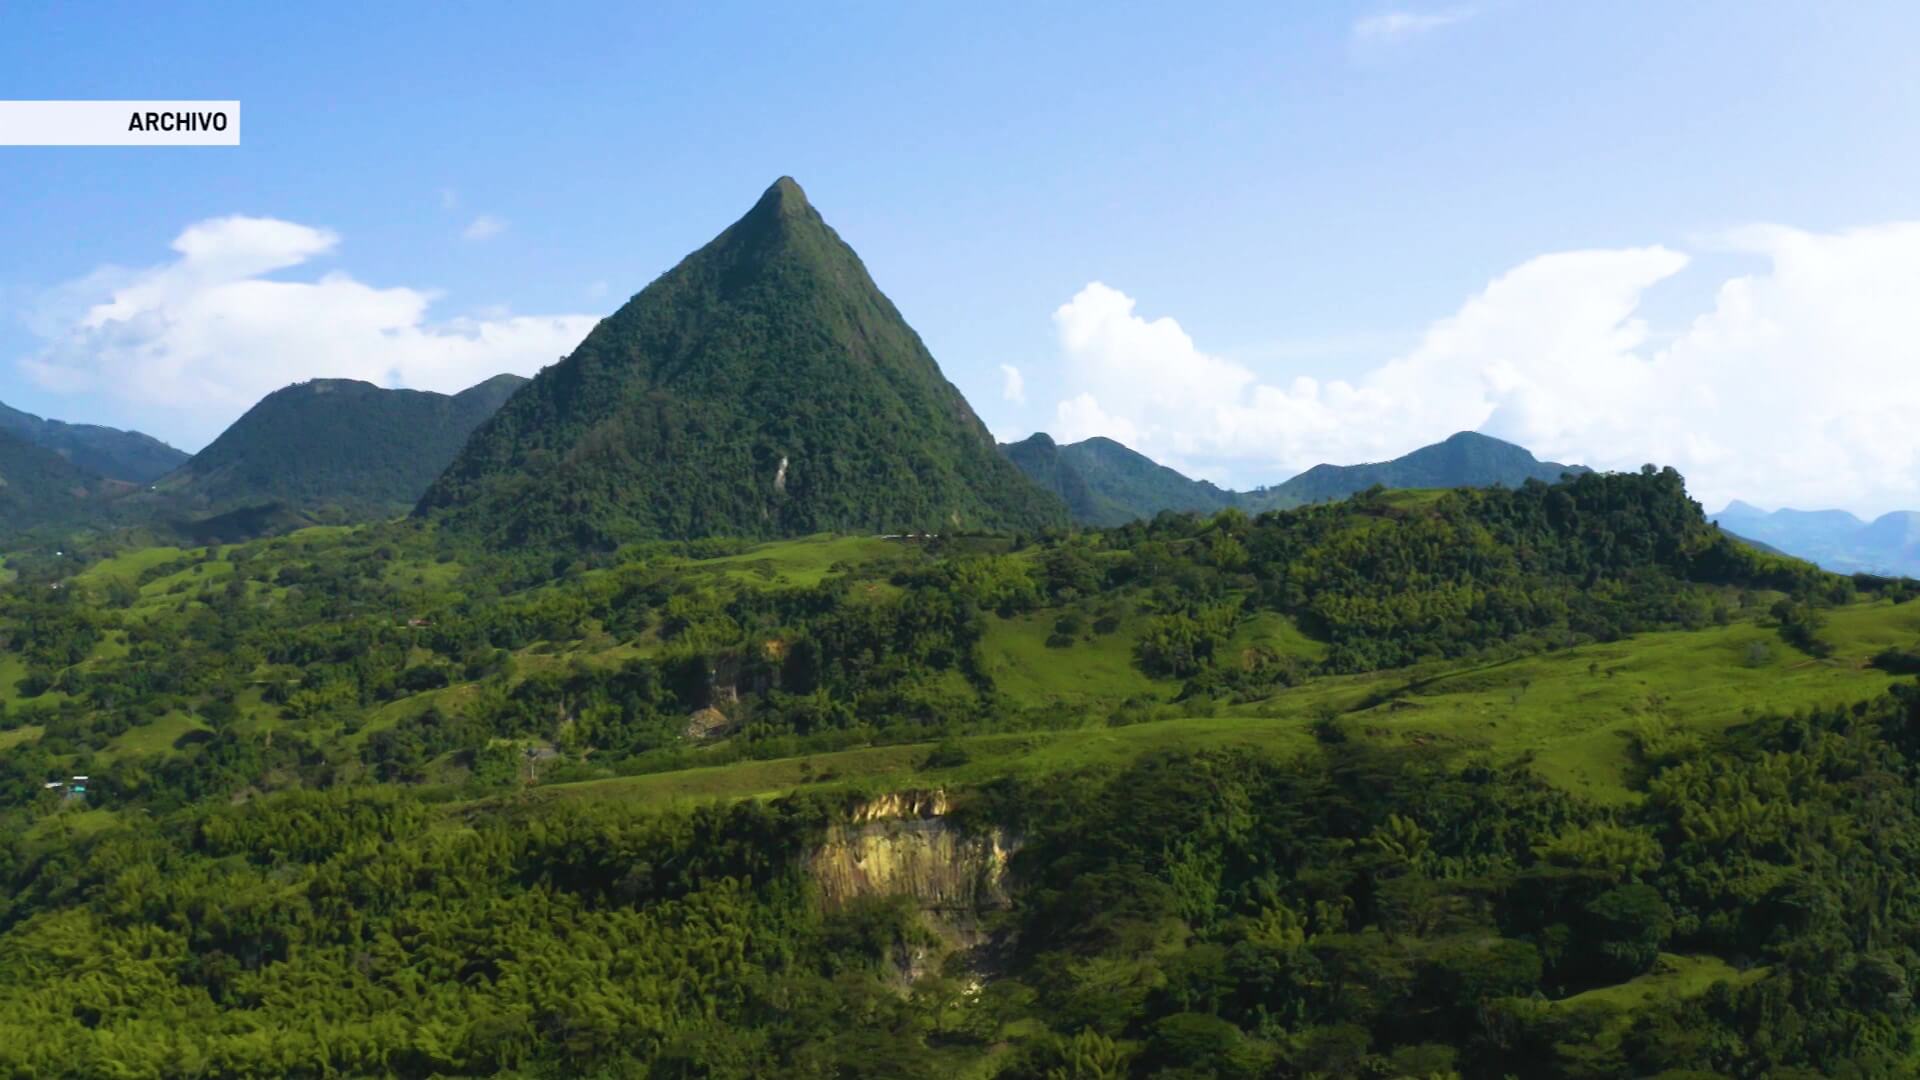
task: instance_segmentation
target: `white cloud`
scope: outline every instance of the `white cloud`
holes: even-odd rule
[[[507,226],[505,221],[493,215],[483,214],[474,219],[463,231],[462,235],[467,240],[478,241],[490,238],[504,231]]]
[[[1380,42],[1401,40],[1436,30],[1471,18],[1476,13],[1470,8],[1456,8],[1435,12],[1423,13],[1404,11],[1392,11],[1359,19],[1354,23],[1352,32],[1356,40]]]
[[[1129,296],[1096,282],[1054,314],[1071,394],[1054,418],[1061,439],[1107,434],[1162,459],[1184,461],[1211,478],[1245,485],[1282,480],[1315,463],[1381,460],[1461,430],[1479,430],[1523,444],[1543,457],[1613,469],[1670,463],[1686,473],[1696,497],[1715,509],[1731,496],[1774,505],[1843,506],[1869,513],[1920,503],[1920,222],[1823,235],[1775,226],[1742,229],[1719,239],[1719,246],[1766,260],[1763,269],[1722,281],[1710,307],[1657,345],[1639,312],[1645,292],[1688,266],[1688,256],[1663,247],[1569,252],[1536,257],[1506,273],[1428,329],[1415,347],[1351,380],[1317,380],[1309,372],[1261,373],[1202,351],[1173,319],[1142,319]]]
[[[1058,442],[1067,443],[1077,442],[1096,436],[1105,436],[1137,449],[1147,441],[1147,437],[1131,420],[1107,413],[1092,394],[1084,392],[1073,398],[1060,402],[1056,409],[1054,437]]]
[[[1000,369],[1003,376],[1002,398],[1022,406],[1027,402],[1024,379],[1021,371],[1013,365],[1001,364]]]
[[[232,217],[195,223],[174,240],[175,260],[146,270],[105,269],[49,292],[55,299],[33,325],[49,344],[19,363],[25,373],[49,391],[108,395],[137,410],[150,430],[183,446],[199,446],[266,393],[292,382],[319,377],[357,378],[383,385],[452,392],[502,372],[532,373],[572,349],[597,320],[589,315],[519,316],[503,314],[429,321],[432,292],[405,287],[376,288],[334,271],[311,281],[284,281],[265,276],[334,252],[340,239],[330,231],[275,219]]]

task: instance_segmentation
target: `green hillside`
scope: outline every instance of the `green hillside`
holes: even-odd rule
[[[360,520],[404,515],[480,424],[527,381],[514,375],[500,375],[455,395],[380,387],[352,380],[315,380],[287,387],[265,397],[190,461],[155,485],[151,505],[162,516],[185,520],[265,505]]]
[[[186,461],[189,455],[145,434],[96,425],[67,423],[38,417],[0,404],[0,432],[8,432],[30,443],[56,452],[84,471],[125,483],[144,484],[156,480]]]
[[[999,455],[988,432],[848,246],[830,229],[793,180],[783,178],[741,219],[601,322],[571,356],[544,371],[485,425],[421,501],[419,512],[453,532],[497,544],[561,544],[602,549],[635,538],[802,535],[825,530],[881,532],[1028,529],[1066,522],[1065,509]]]
[[[1895,973],[1920,930],[1901,900],[1920,886],[1902,853],[1920,842],[1920,694],[1900,672],[1920,662],[1920,612],[1908,583],[1841,579],[1737,543],[1707,523],[1673,472],[1647,472],[1509,489],[1377,493],[1252,519],[1236,509],[1022,543],[1008,536],[637,542],[612,553],[479,553],[416,521],[316,530],[218,548],[108,548],[12,555],[0,601],[0,1070],[12,1075],[777,1076],[1402,1076],[1903,1075],[1915,1008]],[[88,775],[82,798],[45,783]]]

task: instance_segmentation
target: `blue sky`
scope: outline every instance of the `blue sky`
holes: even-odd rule
[[[1920,503],[1920,438],[1900,433],[1920,397],[1920,355],[1903,335],[1920,304],[1920,110],[1920,8],[1907,4],[1489,2],[1460,4],[970,5],[338,5],[321,19],[283,5],[107,6],[0,10],[0,98],[240,98],[244,144],[236,149],[0,149],[0,401],[46,415],[134,426],[194,449],[272,385],[328,373],[444,388],[492,365],[528,369],[737,217],[777,175],[795,175],[999,435],[1110,433],[1193,472],[1242,486],[1277,481],[1316,461],[1380,458],[1469,426],[1520,439],[1544,455],[1608,466],[1672,460],[1705,498],[1879,510]],[[199,257],[173,246],[196,225]],[[1763,392],[1797,379],[1826,391]]]

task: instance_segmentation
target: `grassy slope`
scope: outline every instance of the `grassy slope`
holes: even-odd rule
[[[139,574],[153,567],[184,557],[198,557],[202,550],[163,546],[137,549],[102,560],[73,577],[72,584],[79,587],[104,585],[110,580],[118,578],[132,584],[136,582]]]
[[[1757,981],[1765,975],[1767,968],[1761,967],[1740,971],[1719,958],[1710,956],[1687,956],[1662,953],[1651,972],[1620,984],[1592,989],[1568,996],[1555,1004],[1560,1007],[1574,1007],[1585,1004],[1604,1004],[1625,1009],[1671,1000],[1698,996],[1717,982],[1724,981],[1745,984]]]
[[[1045,643],[1059,613],[1047,612],[1008,619],[994,617],[982,645],[985,670],[1002,692],[1015,700],[1037,704],[1082,705],[1100,701],[1115,702],[1138,696],[1165,699],[1177,690],[1177,686],[1151,681],[1133,665],[1133,649],[1139,633],[1139,619],[1126,620],[1115,633],[1080,640],[1068,648],[1049,648]]]
[[[1232,711],[1306,719],[1332,711],[1371,735],[1438,747],[1482,748],[1502,757],[1531,753],[1536,771],[1565,788],[1608,803],[1632,798],[1625,785],[1630,735],[1642,725],[1719,731],[1754,712],[1860,700],[1882,693],[1893,678],[1864,664],[1883,645],[1920,635],[1920,607],[1870,603],[1833,611],[1827,637],[1837,646],[1833,658],[1818,662],[1783,644],[1774,630],[1746,620],[1706,630],[1651,633],[1627,640],[1538,655],[1498,664],[1383,672],[1343,678],[1318,679],[1299,689]],[[1747,650],[1757,643],[1766,655],[1755,667]]]
[[[694,561],[688,565],[697,572],[712,574],[750,584],[756,582],[803,586],[817,585],[840,563],[856,565],[875,560],[886,560],[898,555],[906,545],[865,536],[833,536],[829,534],[818,534],[804,539],[761,545],[741,555]]]
[[[965,766],[931,772],[915,768],[929,744],[868,748],[559,786],[570,795],[664,800],[763,796],[822,781],[883,786],[918,776],[960,782],[1011,773],[1042,773],[1085,764],[1116,763],[1160,748],[1239,744],[1287,752],[1310,746],[1309,724],[1331,712],[1362,736],[1447,750],[1485,751],[1502,760],[1528,754],[1543,778],[1600,802],[1629,802],[1630,736],[1642,725],[1711,731],[1738,723],[1754,712],[1872,698],[1894,681],[1864,661],[1885,644],[1920,636],[1920,606],[1871,603],[1833,611],[1827,636],[1836,646],[1835,657],[1817,662],[1785,646],[1772,630],[1747,621],[1700,631],[1665,632],[1490,665],[1459,665],[1320,679],[1263,701],[1218,709],[1201,701],[1165,707],[1199,713],[1115,728],[1098,723],[1068,731],[985,735],[956,740],[969,756]],[[1141,692],[1164,700],[1172,690],[1122,666],[1131,644],[1127,630],[1064,650],[1044,647],[1045,623],[1016,619],[997,623],[985,646],[997,684],[1015,698],[1037,695],[1067,705],[1118,701]],[[1281,619],[1265,615],[1240,632],[1312,645]],[[1747,653],[1753,642],[1765,647],[1766,659],[1756,665]],[[1090,671],[1111,674],[1105,695]]]
[[[173,748],[178,740],[190,732],[211,730],[201,719],[181,712],[170,712],[159,720],[130,729],[110,742],[101,757],[110,762],[122,756],[139,756],[165,752]]]
[[[0,752],[17,745],[38,739],[43,729],[35,725],[28,725],[8,731],[0,731]]]
[[[1920,637],[1920,606],[1874,602],[1832,611],[1824,636],[1837,647],[1833,658],[1815,661],[1787,646],[1751,612],[1724,627],[1645,634],[1633,639],[1489,664],[1440,664],[1347,677],[1328,677],[1253,703],[1173,702],[1179,684],[1147,679],[1131,660],[1146,617],[1128,613],[1111,634],[1085,633],[1067,649],[1045,645],[1058,611],[991,621],[981,648],[985,668],[1007,700],[1045,712],[1055,708],[1062,731],[963,739],[971,761],[941,776],[955,781],[1125,758],[1164,746],[1241,742],[1283,750],[1307,744],[1309,723],[1333,715],[1362,736],[1445,750],[1484,751],[1502,759],[1526,755],[1548,780],[1601,802],[1627,802],[1630,737],[1645,726],[1717,731],[1757,711],[1868,698],[1892,681],[1865,661],[1881,648]],[[751,761],[571,786],[641,799],[766,795],[831,776],[835,781],[890,783],[912,774],[926,747],[870,747],[778,761]],[[910,544],[825,534],[678,565],[685,577],[763,587],[812,585],[851,566],[880,590],[889,571],[915,556]],[[137,619],[180,604],[201,587],[232,575],[230,562],[194,564],[145,584],[128,616]],[[523,673],[580,661],[612,666],[647,653],[652,643],[539,644],[517,654]],[[1311,661],[1323,648],[1282,616],[1261,612],[1244,620],[1228,645],[1231,654],[1260,644]],[[356,747],[371,734],[434,704],[455,709],[474,687],[463,685],[395,701],[372,711],[345,744]],[[129,552],[92,567],[74,580],[98,584],[203,552],[161,547]],[[163,750],[199,722],[183,715],[128,731],[109,748],[114,754]],[[457,565],[398,559],[386,574],[432,593],[453,586]],[[338,540],[347,529],[310,529],[258,545],[259,556],[289,560]],[[26,673],[17,655],[0,653],[0,701],[17,702],[13,683]],[[1129,701],[1144,705],[1150,722],[1117,728],[1105,726],[1114,709]],[[276,710],[243,698],[245,724],[274,727]],[[124,635],[108,635],[88,663],[124,651]],[[1388,497],[1417,504],[1432,493],[1403,491]],[[6,745],[36,737],[23,728]]]
[[[749,761],[638,776],[555,785],[541,790],[555,797],[636,799],[649,802],[672,803],[778,795],[803,786],[816,785],[882,790],[910,783],[962,784],[1013,775],[1038,775],[1091,766],[1120,765],[1144,754],[1161,749],[1243,746],[1279,753],[1299,752],[1312,745],[1312,736],[1302,726],[1273,721],[1220,717],[1154,721],[1120,727],[1095,726],[1065,731],[991,734],[948,740],[965,751],[965,763],[939,768],[921,766],[933,745],[925,743],[872,747],[763,761]]]

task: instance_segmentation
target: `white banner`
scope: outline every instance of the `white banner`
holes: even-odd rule
[[[0,101],[0,146],[238,146],[240,141],[240,103],[236,101]]]

